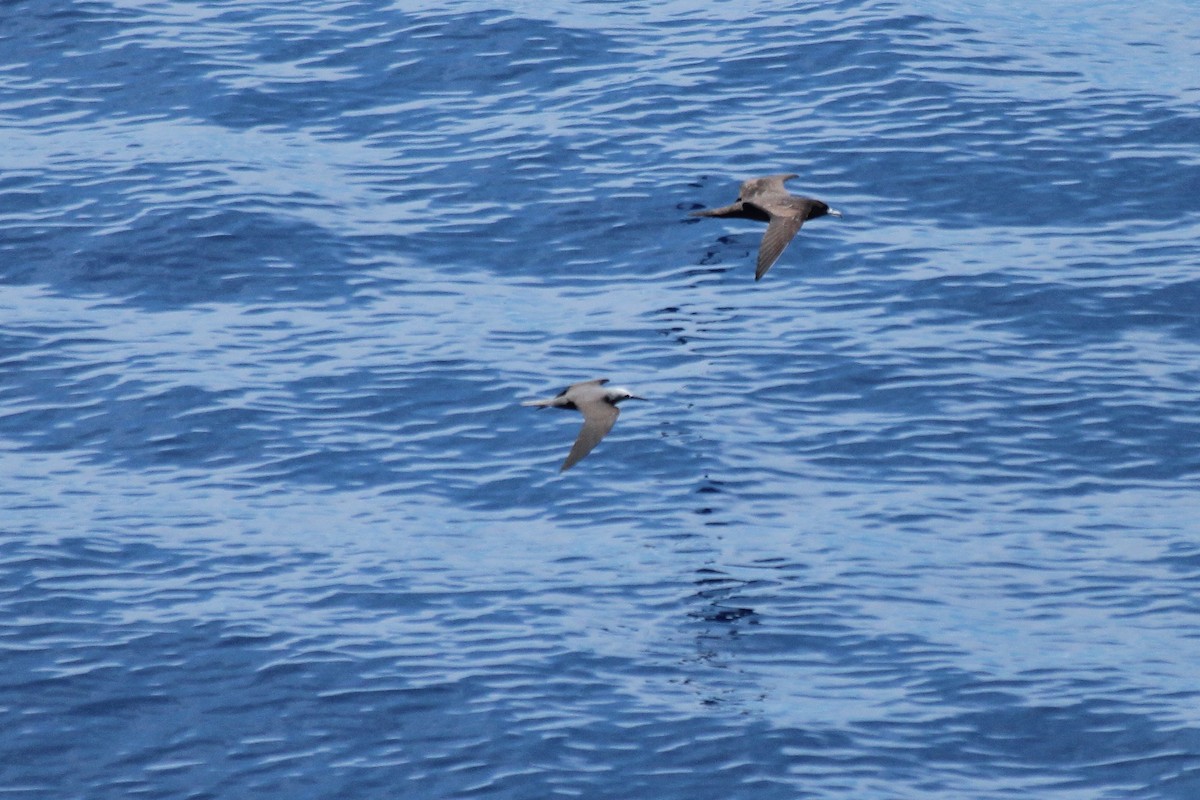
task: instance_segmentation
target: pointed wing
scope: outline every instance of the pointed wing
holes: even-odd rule
[[[570,385],[557,394],[554,399],[566,398],[568,393],[577,392],[579,389],[593,386],[598,387],[604,385],[610,381],[606,378],[592,380],[575,383]],[[569,398],[573,401],[575,398]],[[565,406],[570,408],[571,406]]]
[[[584,423],[577,438],[559,472],[565,471],[586,456],[612,428],[619,414],[617,407],[600,398],[581,405],[577,402],[577,406],[584,416]]]
[[[804,216],[788,214],[782,215],[772,214],[768,226],[761,243],[757,259],[755,278],[756,281],[762,278],[775,262],[803,225]]]
[[[795,174],[777,174],[747,181],[743,185],[743,190],[753,194],[779,194],[784,195],[788,194],[784,184],[788,180],[799,176]]]
[[[590,386],[601,386],[609,382],[609,379],[605,378],[590,380],[576,383],[569,386],[561,392],[559,396],[565,395],[566,393],[578,388]]]

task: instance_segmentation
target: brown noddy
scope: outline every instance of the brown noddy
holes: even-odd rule
[[[691,212],[691,216],[746,218],[769,223],[761,243],[756,264],[755,281],[761,279],[775,262],[806,220],[828,215],[842,217],[841,212],[833,209],[820,200],[790,194],[784,187],[784,182],[799,175],[793,174],[780,174],[746,180],[741,185],[737,201],[727,206]]]

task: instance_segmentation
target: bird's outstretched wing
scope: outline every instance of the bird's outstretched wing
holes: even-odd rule
[[[762,234],[762,242],[758,249],[758,262],[755,266],[754,277],[755,281],[763,277],[799,231],[812,208],[812,199],[789,195],[785,197],[771,197],[757,198],[753,204],[766,212],[770,218],[767,224],[767,233]]]
[[[588,454],[612,428],[619,414],[618,407],[600,398],[581,404],[577,400],[576,405],[584,417],[584,423],[572,448],[560,469],[560,473],[567,470]]]
[[[788,173],[768,176],[743,182],[741,190],[744,196],[765,195],[775,194],[787,196],[788,192],[785,186],[786,181],[799,176],[795,174]]]
[[[761,242],[756,264],[755,281],[760,280],[773,265],[802,226],[803,218],[795,217],[773,216]]]
[[[584,381],[572,384],[560,392],[558,396],[564,396],[569,392],[578,388],[589,386],[601,386],[609,382],[609,379],[605,378]]]

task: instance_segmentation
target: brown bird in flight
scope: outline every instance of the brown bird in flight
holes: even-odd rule
[[[741,185],[737,201],[725,207],[692,212],[691,216],[744,218],[768,222],[768,227],[761,242],[756,265],[755,281],[761,279],[775,262],[805,221],[827,215],[842,217],[841,212],[830,208],[826,203],[812,198],[798,196],[788,193],[783,182],[799,176],[795,174],[780,174],[746,180]]]
[[[565,471],[586,456],[612,428],[619,414],[617,404],[628,399],[646,400],[622,388],[603,388],[609,379],[604,378],[572,384],[554,397],[543,400],[525,401],[523,406],[550,407],[579,411],[583,414],[584,422],[576,441],[561,467],[560,472]]]

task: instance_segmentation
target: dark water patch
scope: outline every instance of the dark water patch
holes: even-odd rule
[[[2,279],[12,283],[45,283],[66,294],[106,295],[149,308],[176,308],[185,304],[232,300],[250,302],[266,300],[343,298],[353,293],[350,287],[357,275],[347,262],[350,249],[311,226],[263,213],[195,208],[144,215],[128,227],[85,241],[71,231],[55,236],[53,249],[38,259],[13,259]]]

